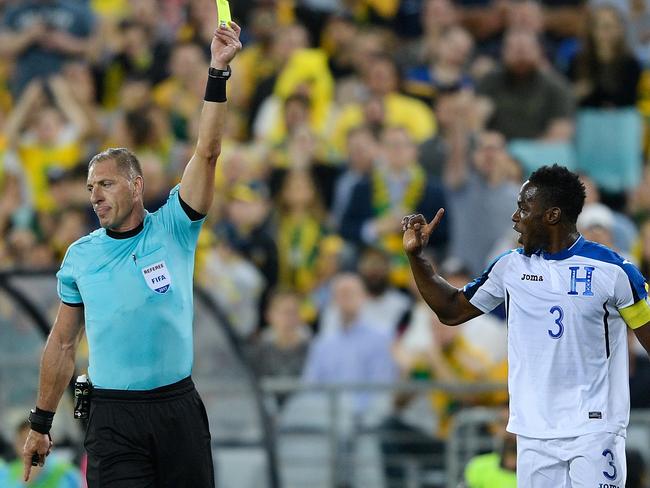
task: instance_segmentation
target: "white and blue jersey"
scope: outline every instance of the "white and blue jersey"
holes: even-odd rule
[[[503,254],[478,278],[464,287],[464,294],[475,307],[487,313],[503,302],[507,310],[510,408],[509,431],[527,437],[544,439],[570,437],[599,432],[607,432],[624,435],[629,418],[628,360],[626,326],[636,328],[650,321],[650,312],[644,278],[636,267],[608,248],[580,237],[570,248],[555,254],[541,252],[528,256],[519,249]]]
[[[78,240],[69,247],[57,276],[59,297],[66,305],[84,305],[85,325],[89,348],[89,375],[95,387],[106,389],[133,390],[147,390],[174,383],[190,375],[193,362],[192,324],[193,320],[193,277],[195,248],[203,219],[191,220],[181,204],[178,185],[170,193],[168,201],[156,212],[146,214],[140,231],[124,238],[111,237],[103,227]]]

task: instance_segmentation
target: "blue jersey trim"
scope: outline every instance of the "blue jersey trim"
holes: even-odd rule
[[[468,301],[472,298],[481,286],[488,280],[489,274],[492,270],[498,261],[505,256],[514,252],[521,254],[523,253],[523,248],[519,248],[515,249],[512,249],[505,252],[498,256],[490,263],[481,276],[478,277],[468,284],[463,288],[463,292]]]
[[[584,243],[579,250],[574,254],[584,257],[589,258],[619,266],[625,273],[630,283],[635,303],[647,297],[647,292],[645,286],[645,279],[639,270],[631,263],[609,248],[595,242],[584,240]]]
[[[556,253],[541,252],[541,256],[545,259],[550,260],[559,260],[566,259],[576,254],[579,254],[586,241],[582,235],[568,248],[560,251]]]

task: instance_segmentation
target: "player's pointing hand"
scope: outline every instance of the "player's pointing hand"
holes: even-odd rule
[[[440,208],[432,220],[428,224],[423,214],[413,214],[403,217],[402,221],[403,239],[403,247],[406,253],[415,255],[419,254],[428,243],[430,235],[438,226],[445,212],[444,208]]]

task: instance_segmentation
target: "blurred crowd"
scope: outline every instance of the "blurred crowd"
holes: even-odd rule
[[[231,3],[233,17],[242,27],[243,50],[234,61],[228,86],[229,112],[215,186],[216,200],[204,226],[197,254],[197,280],[226,309],[258,375],[301,378],[309,382],[390,382],[402,377],[457,382],[506,380],[506,330],[499,310],[456,329],[443,327],[416,294],[401,246],[401,217],[416,212],[431,218],[441,206],[447,210],[442,224],[432,237],[429,252],[449,281],[461,287],[481,272],[494,256],[517,245],[511,221],[519,187],[529,173],[543,164],[559,162],[579,171],[589,192],[578,229],[588,238],[608,245],[639,266],[647,277],[650,270],[650,171],[647,165],[650,111],[650,2],[643,0],[273,0],[244,0]],[[151,213],[163,204],[193,151],[217,12],[213,0],[0,0],[0,268],[57,268],[68,245],[97,226],[85,186],[87,163],[93,154],[108,147],[128,147],[138,155],[144,171],[145,206]],[[452,414],[464,405],[501,405],[506,399],[501,394],[459,398],[437,393],[430,401],[436,415],[435,438],[444,441]],[[631,376],[633,407],[650,407],[650,365],[633,342]],[[394,423],[407,401],[395,399]],[[366,408],[369,397],[355,398],[358,409]]]

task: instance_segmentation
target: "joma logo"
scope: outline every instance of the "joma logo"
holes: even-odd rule
[[[524,281],[543,281],[543,277],[544,276],[540,275],[522,274],[521,280]]]

